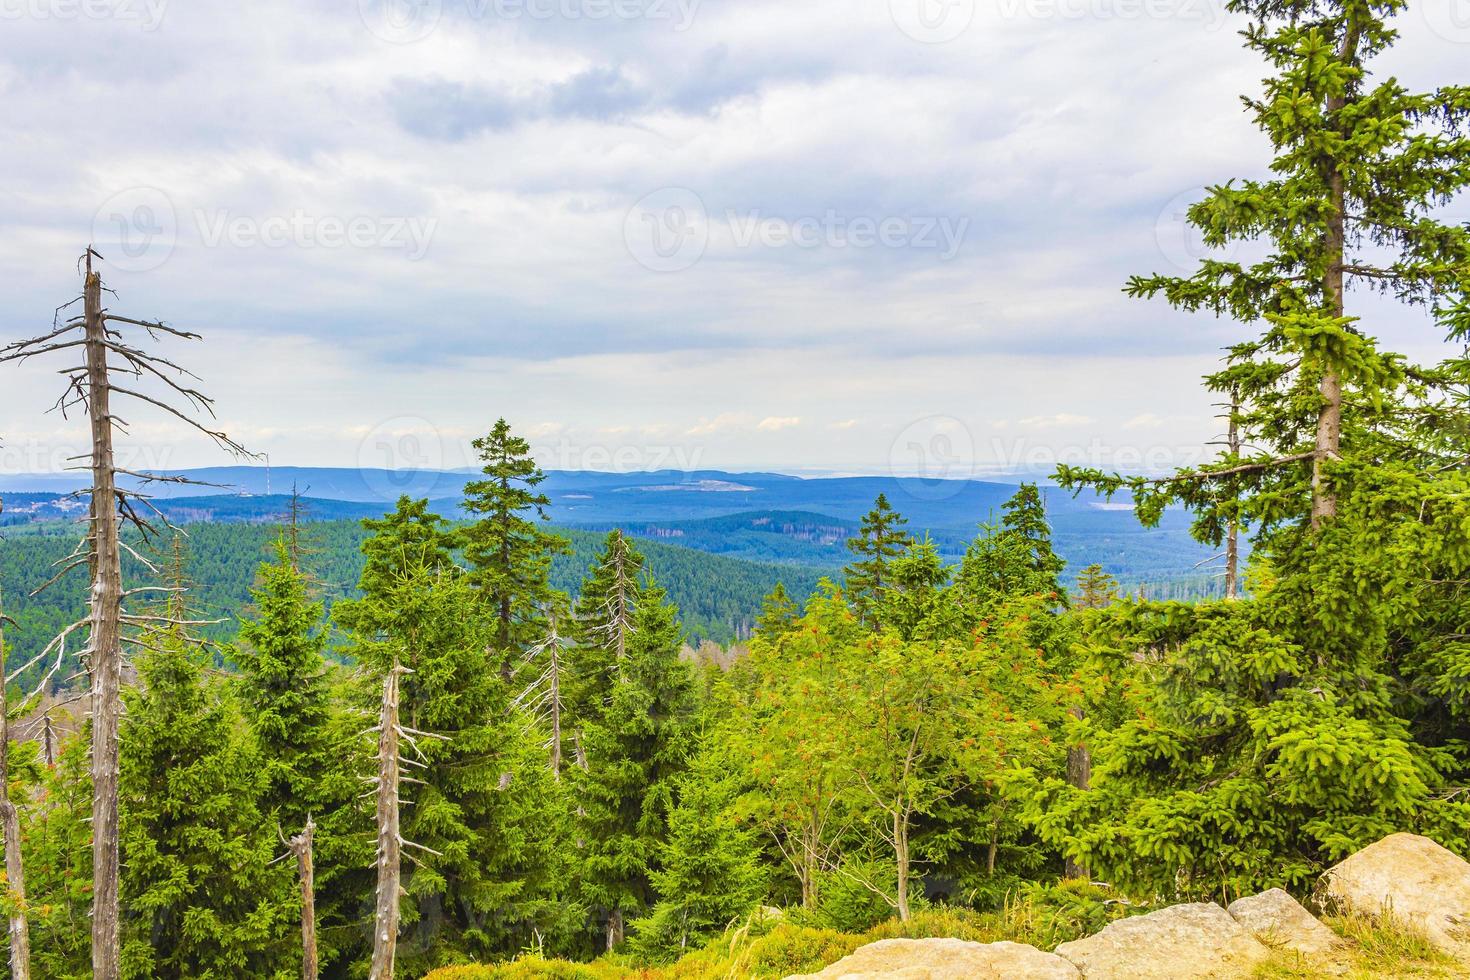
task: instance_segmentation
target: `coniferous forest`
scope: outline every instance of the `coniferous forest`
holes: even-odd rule
[[[1187,276],[1140,274],[1124,287],[1135,298],[1231,321],[1237,338],[1202,384],[1225,405],[1231,437],[1211,462],[1158,477],[1060,465],[1050,484],[1131,504],[1145,526],[1184,508],[1196,539],[1226,556],[1223,598],[1159,602],[1057,552],[1040,486],[1025,483],[953,562],[879,495],[835,576],[667,550],[622,531],[562,533],[547,520],[541,462],[507,421],[486,419],[463,515],[444,516],[412,496],[359,524],[289,518],[251,530],[266,557],[221,571],[216,525],[178,529],[149,502],[150,479],[115,463],[113,441],[135,437],[117,420],[166,413],[237,455],[249,451],[214,423],[206,385],[183,370],[194,335],[166,322],[137,319],[106,288],[107,256],[87,250],[78,299],[35,337],[0,349],[0,367],[60,369],[59,404],[90,437],[84,515],[68,535],[15,531],[0,544],[6,600],[54,575],[57,599],[26,598],[24,619],[4,620],[0,803],[5,843],[6,976],[45,978],[777,977],[819,969],[875,938],[944,936],[1053,945],[1162,904],[1232,900],[1276,886],[1306,900],[1324,869],[1388,834],[1409,831],[1470,857],[1470,228],[1442,213],[1470,183],[1470,86],[1411,91],[1373,68],[1394,43],[1404,0],[1229,0],[1265,78],[1244,107],[1275,150],[1262,177],[1221,177],[1188,219],[1209,246],[1252,242],[1252,261],[1208,258]],[[1364,299],[1418,308],[1446,355],[1425,364],[1379,346]],[[223,619],[200,578],[250,594],[242,615]],[[753,630],[730,611],[755,582],[766,596]],[[690,640],[747,641],[724,656],[690,656]]]

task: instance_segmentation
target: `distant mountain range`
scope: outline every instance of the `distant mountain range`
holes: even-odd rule
[[[835,570],[849,559],[845,543],[880,492],[909,520],[909,529],[917,535],[930,534],[944,556],[957,560],[982,523],[998,520],[1003,503],[1016,491],[1012,484],[885,477],[800,478],[779,474],[712,471],[615,473],[552,471],[541,486],[552,502],[547,515],[560,526],[602,531],[616,525],[637,536],[732,558]],[[158,506],[175,522],[268,523],[283,519],[293,485],[302,492],[313,520],[354,520],[383,513],[402,495],[428,498],[445,517],[461,518],[462,486],[475,475],[464,471],[406,471],[296,467],[219,467],[173,473],[208,485],[152,483]],[[1048,488],[1045,495],[1058,550],[1075,569],[1097,561],[1127,584],[1187,581],[1208,592],[1208,573],[1195,568],[1211,554],[1188,537],[1188,515],[1169,512],[1158,529],[1140,529],[1128,505]],[[1,525],[36,523],[79,516],[85,503],[65,496],[86,483],[79,475],[0,476]]]
[[[970,481],[883,477],[802,478],[770,473],[732,473],[720,471],[663,471],[628,473],[551,471],[542,487],[552,501],[551,516],[560,523],[692,519],[755,511],[798,510],[848,519],[861,517],[881,492],[916,524],[934,527],[970,527],[992,515],[1015,490],[1015,485]],[[294,486],[310,498],[390,508],[401,494],[458,506],[464,485],[475,474],[462,471],[404,471],[334,468],[237,466],[180,471],[165,475],[185,477],[202,485],[153,483],[149,491],[160,499],[219,497],[270,497],[288,494]],[[68,493],[85,487],[87,480],[78,474],[54,475],[0,475],[0,494],[19,492]],[[1097,500],[1073,501],[1069,494],[1049,493],[1049,506],[1058,511],[1105,509]],[[141,481],[127,476],[119,481],[126,487],[137,488]]]

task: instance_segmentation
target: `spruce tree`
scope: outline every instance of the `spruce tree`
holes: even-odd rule
[[[652,876],[659,868],[659,851],[667,840],[677,778],[687,767],[695,702],[693,679],[688,665],[680,659],[680,630],[675,611],[656,584],[644,583],[624,656],[615,673],[604,709],[584,726],[586,769],[572,769],[574,796],[579,808],[576,826],[582,849],[577,870],[582,898],[591,909],[606,917],[606,942],[610,950],[623,940],[625,922],[644,914],[655,900]]]
[[[327,740],[330,711],[322,604],[310,598],[305,577],[293,562],[284,538],[275,543],[275,561],[261,566],[258,583],[251,591],[256,612],[241,621],[239,636],[242,642],[234,651],[238,691],[261,752],[264,786],[260,802],[263,813],[273,815],[283,830],[299,829],[310,812],[323,813],[323,781],[334,768],[338,754]]]
[[[982,615],[997,605],[1022,596],[1039,596],[1055,607],[1065,606],[1065,596],[1059,579],[1066,562],[1053,552],[1050,530],[1040,492],[1035,485],[1025,484],[1004,505],[1000,525],[982,525],[981,533],[968,548],[957,578],[975,613]]]
[[[508,423],[500,418],[489,433],[473,443],[482,464],[483,479],[472,481],[465,486],[465,509],[480,518],[462,532],[465,557],[472,570],[472,580],[494,615],[495,625],[493,636],[502,674],[509,680],[513,664],[541,632],[538,623],[541,608],[553,595],[548,579],[551,557],[569,550],[566,540],[540,528],[551,500],[537,488],[546,478],[531,456],[529,443],[512,434]]]
[[[404,844],[402,932],[397,963],[406,976],[467,958],[489,959],[515,951],[537,932],[561,927],[556,898],[559,835],[565,826],[556,783],[547,767],[534,720],[512,705],[512,693],[491,659],[495,622],[462,569],[436,561],[417,561],[381,575],[364,575],[364,596],[352,605],[353,656],[380,676],[397,665],[406,668],[399,685],[399,718],[405,732],[405,780],[401,827]],[[399,521],[381,527],[382,539],[364,547],[371,554],[402,554],[393,541],[403,535],[404,525]],[[420,531],[434,523],[415,519],[407,525]],[[436,551],[430,538],[427,553]]]
[[[254,737],[263,783],[259,804],[261,814],[282,838],[296,835],[311,818],[316,824],[314,855],[321,962],[329,968],[353,939],[351,921],[358,913],[354,891],[366,885],[361,867],[372,859],[364,845],[365,811],[354,804],[360,785],[348,751],[352,732],[362,726],[335,708],[329,666],[324,654],[327,639],[321,602],[314,600],[289,542],[300,537],[277,539],[274,561],[261,567],[257,586],[252,591],[255,614],[242,620],[233,659],[238,669],[235,688]]]
[[[667,838],[657,850],[657,869],[650,875],[658,899],[647,917],[633,923],[638,948],[653,956],[676,956],[692,947],[697,947],[749,914],[764,896],[767,878],[756,827],[739,812],[738,801],[742,788],[727,747],[717,742],[718,734],[707,732],[692,760],[689,771],[677,780],[677,804],[670,816]]]
[[[281,940],[294,924],[289,867],[273,863],[276,839],[258,807],[265,777],[233,702],[205,678],[209,654],[177,628],[153,636],[137,658],[139,686],[125,691],[126,713],[122,730],[121,771],[122,926],[124,975],[153,980],[189,980],[241,976],[290,977],[298,964]]]
[[[85,925],[91,900],[90,813],[92,796],[88,757],[89,734],[84,731],[60,739],[54,766],[42,767],[32,804],[23,809],[23,840],[31,918],[33,971],[36,977],[85,977],[90,975],[90,944]]]
[[[793,627],[801,613],[795,602],[791,599],[782,582],[778,581],[770,593],[764,598],[761,610],[757,618],[756,632],[766,638],[769,642],[773,642]]]
[[[870,626],[876,624],[877,605],[887,584],[890,564],[903,553],[913,540],[902,528],[908,521],[892,508],[885,495],[880,493],[876,499],[874,508],[863,517],[858,536],[847,541],[847,547],[857,558],[844,569],[845,592],[861,619]]]
[[[1118,585],[1114,577],[1104,571],[1102,565],[1095,563],[1086,567],[1079,573],[1076,598],[1072,604],[1076,609],[1103,609],[1118,599]]]
[[[1138,275],[1126,287],[1133,297],[1161,297],[1177,308],[1229,316],[1259,331],[1231,348],[1228,365],[1206,379],[1211,390],[1231,397],[1231,422],[1246,450],[1159,481],[1060,466],[1058,480],[1067,486],[1131,491],[1144,522],[1155,525],[1167,504],[1181,501],[1196,512],[1196,536],[1218,546],[1232,525],[1317,530],[1334,516],[1347,482],[1365,466],[1395,459],[1432,468],[1455,458],[1443,439],[1416,439],[1409,433],[1434,418],[1425,408],[1454,381],[1452,372],[1409,367],[1401,356],[1383,351],[1363,328],[1362,305],[1348,302],[1351,289],[1390,294],[1404,303],[1425,308],[1449,333],[1458,329],[1470,289],[1470,228],[1446,220],[1440,209],[1470,184],[1470,86],[1446,86],[1427,93],[1412,93],[1391,76],[1374,81],[1371,66],[1398,38],[1390,22],[1407,0],[1230,0],[1227,10],[1251,17],[1244,41],[1273,70],[1260,96],[1242,99],[1274,150],[1271,179],[1228,180],[1189,210],[1189,221],[1212,248],[1244,241],[1264,243],[1270,252],[1252,264],[1207,257],[1192,276]]]
[[[1062,483],[1131,493],[1144,522],[1155,523],[1170,502],[1194,509],[1196,537],[1217,545],[1234,525],[1256,528],[1254,560],[1271,568],[1249,600],[1198,605],[1127,603],[1083,622],[1096,717],[1089,722],[1097,776],[1085,794],[1043,779],[1027,807],[1040,834],[1115,884],[1149,892],[1216,895],[1279,885],[1306,890],[1327,865],[1388,832],[1414,828],[1463,851],[1469,811],[1455,790],[1470,772],[1461,739],[1467,732],[1458,676],[1465,676],[1462,585],[1470,563],[1465,463],[1470,454],[1459,351],[1430,367],[1414,367],[1367,335],[1350,287],[1387,292],[1406,304],[1421,306],[1463,343],[1470,283],[1470,229],[1446,222],[1440,208],[1470,184],[1470,87],[1411,94],[1393,78],[1371,79],[1371,64],[1397,39],[1390,22],[1403,0],[1232,0],[1228,8],[1253,18],[1243,37],[1275,72],[1246,104],[1275,149],[1271,178],[1218,185],[1189,214],[1209,245],[1258,240],[1268,253],[1251,265],[1208,258],[1191,278],[1142,277],[1129,284],[1136,296],[1161,296],[1177,307],[1231,316],[1257,332],[1230,349],[1227,366],[1206,380],[1212,390],[1236,394],[1231,421],[1244,448],[1215,463],[1158,480],[1062,468]]]

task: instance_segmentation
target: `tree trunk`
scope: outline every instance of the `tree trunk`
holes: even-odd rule
[[[1067,765],[1069,785],[1080,790],[1090,789],[1091,761],[1090,752],[1085,745],[1078,744],[1068,748]],[[1089,869],[1068,856],[1065,862],[1064,874],[1066,878],[1090,878]],[[1073,718],[1080,720],[1086,716],[1081,707],[1073,707],[1069,712]]]
[[[1228,529],[1226,544],[1225,591],[1227,601],[1238,599],[1239,585],[1239,523],[1232,514]],[[1227,438],[1227,446],[1233,460],[1238,460],[1242,447],[1238,416],[1240,409],[1240,391],[1238,385],[1232,386],[1229,424]]]
[[[401,867],[401,842],[399,812],[400,759],[399,732],[399,689],[400,671],[396,660],[385,679],[380,719],[378,792],[377,797],[378,869],[374,946],[370,980],[393,980],[396,949],[400,920]]]
[[[551,664],[550,681],[551,767],[555,780],[560,781],[562,761],[561,711],[560,692],[560,670],[559,641],[554,639],[550,647]]]
[[[43,761],[48,769],[54,769],[56,765],[57,738],[51,716],[48,710],[43,720],[43,738],[42,743]]]
[[[4,681],[6,668],[3,608],[0,608],[0,821],[3,825],[4,841],[4,856],[9,901],[15,910],[9,919],[10,965],[12,980],[31,980],[29,936],[18,811],[9,794],[9,757],[8,700]]]
[[[907,923],[910,919],[909,892],[910,876],[909,828],[907,815],[896,812],[893,819],[894,839],[897,879],[897,909],[900,920]]]
[[[1327,482],[1324,471],[1325,465],[1339,457],[1343,409],[1342,381],[1337,365],[1327,364],[1318,385],[1321,399],[1317,425],[1312,479],[1313,495],[1311,517],[1313,529],[1319,529],[1337,514],[1337,493]],[[1325,252],[1324,295],[1331,315],[1341,318],[1345,315],[1344,287],[1346,190],[1343,173],[1336,160],[1331,160],[1328,178],[1329,194]],[[1356,59],[1360,35],[1358,24],[1349,16],[1338,54],[1339,60],[1347,65]],[[1337,124],[1336,116],[1348,105],[1344,96],[1329,97],[1326,106],[1329,124]]]
[[[106,332],[102,309],[100,276],[91,270],[89,253],[84,294],[87,393],[92,435],[91,544],[95,560],[90,604],[89,647],[91,691],[93,805],[92,809],[93,869],[92,958],[94,980],[120,980],[119,925],[118,733],[120,716],[121,618],[122,593],[118,509],[115,481]]]
[[[613,909],[609,916],[607,927],[607,952],[611,953],[624,939],[624,917],[621,909]]]
[[[291,840],[290,845],[297,858],[299,874],[302,906],[301,928],[303,947],[303,980],[317,980],[319,974],[314,893],[314,856],[313,851],[315,824],[309,816],[302,833]]]

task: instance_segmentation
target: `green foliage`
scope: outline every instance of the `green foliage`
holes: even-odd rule
[[[548,580],[552,555],[567,551],[567,541],[542,529],[537,522],[547,520],[545,509],[551,501],[536,488],[546,478],[531,456],[528,442],[512,434],[504,418],[497,420],[490,433],[472,443],[480,459],[484,478],[466,484],[464,509],[480,518],[460,531],[465,558],[472,570],[472,580],[492,612],[496,623],[493,638],[500,655],[500,668],[508,677],[517,651],[535,641],[541,609],[553,596]]]
[[[206,653],[176,630],[153,634],[150,646],[138,655],[139,687],[125,691],[126,712],[121,730],[121,775],[120,784],[124,974],[131,977],[166,978],[288,977],[295,971],[284,943],[277,942],[289,917],[289,869],[272,862],[275,840],[258,810],[264,775],[233,703],[205,679]]]
[[[857,536],[846,543],[855,560],[843,570],[845,578],[844,590],[862,620],[870,620],[875,614],[875,607],[889,583],[888,572],[890,563],[904,552],[911,543],[911,537],[901,529],[908,522],[893,509],[885,495],[880,493],[872,510],[864,516]]]
[[[610,920],[610,935],[616,938],[621,922],[644,914],[654,902],[653,874],[661,870],[660,853],[668,837],[677,784],[692,751],[692,728],[695,710],[693,679],[688,665],[680,660],[676,612],[665,600],[664,592],[651,582],[642,586],[622,656],[605,665],[611,683],[601,711],[581,720],[586,765],[571,768],[570,781],[578,809],[576,835],[581,844],[576,873],[583,902]]]
[[[239,641],[230,658],[237,667],[235,689],[254,740],[263,785],[258,805],[262,816],[280,838],[299,833],[309,818],[315,822],[314,863],[318,891],[317,914],[321,963],[329,967],[359,941],[359,908],[354,896],[366,885],[366,868],[372,863],[371,828],[366,807],[357,803],[364,760],[355,760],[353,732],[361,729],[360,719],[342,708],[324,655],[327,639],[321,603],[310,598],[307,577],[294,563],[283,538],[277,542],[274,562],[260,566],[260,585],[252,591],[256,613],[240,623]]]
[[[765,895],[767,873],[761,864],[756,830],[735,807],[740,783],[730,769],[727,749],[707,733],[687,772],[677,780],[677,803],[670,817],[667,837],[658,849],[658,868],[650,875],[658,899],[646,918],[635,921],[636,948],[655,958],[697,947],[748,915]]]
[[[54,767],[40,766],[28,793],[13,793],[21,810],[24,861],[34,975],[69,980],[91,976],[91,957],[89,923],[92,873],[90,825],[92,798],[89,768],[89,735],[84,731],[81,736],[68,738],[61,742]],[[18,758],[12,761],[18,773],[27,771]],[[22,746],[14,746],[12,752],[19,757]]]

